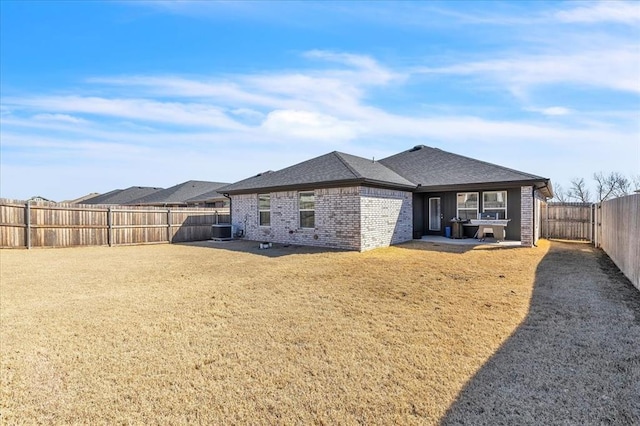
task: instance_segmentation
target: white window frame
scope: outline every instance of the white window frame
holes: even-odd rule
[[[500,191],[484,191],[482,201],[483,199],[483,212],[486,212],[488,210],[492,212],[501,211],[504,213],[499,214],[499,219],[506,219],[507,217],[508,195],[508,193],[505,189]],[[502,192],[504,195],[504,207],[487,208],[486,205],[485,194],[497,194]]]
[[[262,194],[258,194],[258,222],[259,226],[264,227],[271,227],[271,222],[270,218],[271,214],[271,193],[264,193]],[[265,209],[261,204],[261,198],[264,197],[268,200],[269,208]],[[263,217],[262,213],[268,213],[268,223],[263,223]]]
[[[475,211],[475,218],[477,219],[480,209],[479,211],[480,206],[479,205],[480,201],[479,192],[460,192],[456,193],[456,215],[457,217],[461,217],[460,215],[460,211]],[[476,202],[477,204],[475,208],[468,208],[466,207],[460,208],[458,200],[459,195],[470,195],[475,193],[476,197]]]
[[[302,191],[298,193],[298,200],[299,220],[299,224],[300,228],[305,229],[315,229],[315,191]],[[309,195],[310,193],[313,197],[313,209],[303,209],[301,205],[301,199],[303,195]],[[313,212],[313,226],[309,227],[310,226],[303,226],[302,219],[302,212]]]

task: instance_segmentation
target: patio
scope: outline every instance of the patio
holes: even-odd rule
[[[483,241],[473,238],[467,238],[455,239],[442,236],[429,235],[427,236],[423,236],[419,241],[442,244],[460,245],[483,246],[495,246],[506,247],[521,246],[521,241],[505,240],[501,240],[499,243],[496,239],[488,237]]]

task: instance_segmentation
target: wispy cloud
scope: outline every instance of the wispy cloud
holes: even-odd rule
[[[552,106],[554,107],[538,108],[533,107],[527,108],[524,110],[540,113],[547,116],[564,116],[572,113],[571,109],[563,107],[557,106]]]
[[[501,59],[463,63],[449,66],[416,68],[414,72],[422,73],[475,76],[496,81],[515,92],[525,91],[535,86],[556,84],[584,85],[640,94],[640,43],[639,45],[617,46],[610,49],[578,52],[565,55],[560,54],[544,55],[518,55]]]
[[[57,122],[61,122],[77,124],[83,124],[87,122],[86,120],[66,114],[54,114],[44,113],[42,114],[37,114],[33,116],[33,120],[39,120]]]
[[[553,16],[561,22],[574,23],[603,23],[608,22],[632,25],[640,24],[640,3],[633,1],[621,1],[617,0],[607,1],[602,0],[596,2],[580,3],[580,6],[558,11]]]
[[[60,113],[68,112],[98,116],[116,117],[186,126],[198,126],[240,130],[242,126],[227,117],[224,112],[212,105],[195,103],[161,102],[145,99],[114,99],[99,97],[71,96],[43,96],[41,97],[9,98],[5,101],[11,105],[17,105],[21,108],[55,111],[55,113],[38,114],[39,117],[57,117],[59,122],[61,117],[67,117],[67,121],[72,117]]]

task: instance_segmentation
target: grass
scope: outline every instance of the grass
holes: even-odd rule
[[[469,380],[503,344],[526,317],[534,285],[536,268],[550,246],[544,240],[538,248],[486,249],[414,243],[363,253],[328,251],[296,247],[278,247],[261,251],[246,242],[140,246],[132,247],[0,251],[1,286],[0,291],[0,418],[3,424],[35,423],[132,424],[150,423],[269,424],[438,423]]]

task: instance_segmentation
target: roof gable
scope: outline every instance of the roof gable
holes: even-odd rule
[[[348,154],[335,151],[330,153],[311,159],[277,171],[265,172],[219,189],[223,192],[253,192],[263,190],[279,188],[323,186],[333,184],[366,183],[409,188],[416,186],[409,181],[378,162]]]

